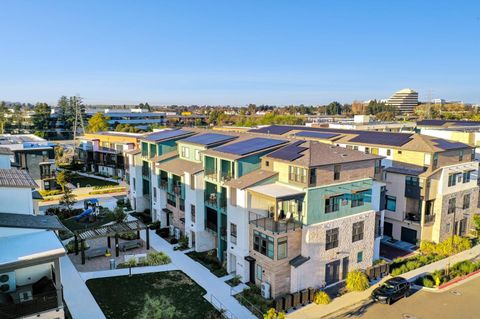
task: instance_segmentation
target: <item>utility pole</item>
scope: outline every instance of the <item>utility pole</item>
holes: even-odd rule
[[[75,143],[77,135],[77,131],[80,127],[81,131],[80,135],[84,135],[85,131],[83,118],[82,107],[81,108],[82,102],[82,98],[78,96],[74,96],[71,101],[72,104],[73,102],[73,106],[75,111],[75,119],[73,127],[73,137],[74,143]]]

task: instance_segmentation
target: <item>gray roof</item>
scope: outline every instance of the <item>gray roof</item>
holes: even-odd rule
[[[60,230],[64,230],[65,228],[58,218],[57,216],[39,215],[22,214],[4,213],[0,213],[0,227],[24,228],[37,229]]]
[[[410,168],[397,166],[393,166],[385,169],[386,172],[401,174],[406,175],[410,175],[417,176],[421,174],[425,171],[425,168],[420,167],[418,168]]]
[[[9,169],[0,169],[0,187],[21,187],[34,188],[39,187],[32,178],[27,171],[14,168]]]

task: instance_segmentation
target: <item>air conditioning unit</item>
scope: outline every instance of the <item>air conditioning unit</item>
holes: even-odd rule
[[[270,284],[266,282],[262,282],[261,287],[261,294],[264,299],[270,299],[271,295],[270,294],[270,288],[271,288]]]
[[[12,272],[2,273],[0,273],[0,293],[6,293],[10,292],[15,291],[16,288],[16,284],[15,273],[13,270]]]
[[[180,238],[180,229],[176,227],[174,229],[174,235],[177,240],[181,239]]]

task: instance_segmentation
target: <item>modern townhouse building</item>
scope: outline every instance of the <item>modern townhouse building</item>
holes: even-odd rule
[[[158,178],[155,172],[155,164],[178,155],[176,141],[192,135],[196,132],[183,129],[175,130],[164,130],[144,135],[139,141],[140,147],[139,151],[133,150],[124,152],[128,159],[127,170],[130,188],[128,196],[132,205],[132,208],[138,212],[142,212],[148,209],[152,211],[153,206],[152,203],[153,197],[157,198],[158,189],[154,188],[157,182]],[[157,221],[157,214],[152,217]],[[177,195],[174,200],[177,201]]]
[[[386,185],[382,208],[384,212],[384,235],[415,244],[421,240],[442,241],[453,233],[464,234],[472,227],[472,219],[478,200],[478,188],[477,184],[478,164],[475,160],[475,147],[466,144],[424,135],[409,133],[393,133],[298,127],[299,126],[272,126],[254,130],[254,132],[280,135],[319,141],[372,154],[385,156],[381,163],[385,170],[382,180]]]
[[[248,274],[247,281],[265,285],[274,297],[290,292],[294,292],[313,286],[318,287],[334,284],[345,278],[350,269],[364,269],[373,264],[376,239],[379,235],[375,209],[372,194],[377,194],[379,190],[373,191],[375,175],[380,174],[378,163],[382,157],[312,141],[296,141],[291,144],[263,156],[261,160],[261,170],[273,173],[269,180],[247,188],[244,202],[249,222],[248,233],[249,255],[246,259],[248,265],[237,265],[237,274],[241,273],[241,269],[249,269],[241,274]]]
[[[126,163],[123,152],[138,149],[139,141],[143,134],[132,133],[114,132],[106,132],[88,133],[83,136],[78,138],[79,143],[76,150],[77,156],[77,160],[83,165],[86,172],[95,173],[99,173],[111,177],[116,177],[125,178],[125,167]]]
[[[0,147],[9,149],[13,154],[10,158],[13,166],[28,171],[29,175],[34,179],[40,189],[45,190],[56,189],[55,174],[55,157],[54,144],[32,134],[13,135],[7,134],[2,134],[0,137]]]

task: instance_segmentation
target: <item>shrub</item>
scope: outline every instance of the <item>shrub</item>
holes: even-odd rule
[[[175,238],[170,238],[169,243],[173,245],[173,244],[177,244],[178,242],[179,241]]]
[[[137,266],[137,262],[136,258],[131,258],[129,259],[122,265],[126,268],[131,267],[135,267]]]
[[[409,260],[405,265],[408,271],[410,271],[418,268],[422,266],[422,265],[419,261],[415,260]]]
[[[164,227],[166,228],[161,228],[156,231],[156,232],[159,236],[163,238],[167,238],[169,235],[170,230],[169,229],[168,227]]]
[[[52,196],[62,194],[62,191],[60,190],[40,190],[39,192],[42,196],[43,197]]]
[[[330,303],[331,301],[331,299],[328,294],[324,291],[319,291],[315,293],[314,298],[314,303],[318,305],[319,304],[325,305]]]
[[[118,234],[120,235],[118,237],[125,240],[130,240],[137,239],[137,234],[134,232],[129,232],[127,233]]]
[[[426,276],[422,278],[422,285],[425,287],[429,288],[433,288],[434,286],[434,284],[432,280]]]
[[[436,253],[436,244],[432,242],[424,240],[422,240],[420,246],[420,252],[427,255]]]
[[[171,261],[170,257],[163,252],[155,252],[147,254],[147,257],[144,265],[149,266],[164,265],[170,263]]]
[[[111,188],[103,190],[94,190],[90,192],[89,191],[89,195],[106,194],[110,193],[125,192],[126,190],[126,188],[124,187],[114,187],[116,188]]]
[[[348,273],[346,281],[346,287],[348,291],[361,291],[366,290],[369,286],[369,282],[367,276],[362,272],[358,270],[353,270]]]
[[[160,221],[156,221],[154,222],[149,225],[149,229],[154,230],[158,230],[160,227]]]
[[[74,240],[70,240],[65,246],[66,250],[67,248],[67,253],[71,253],[75,252],[75,245]],[[88,250],[90,247],[88,243],[89,242],[85,242],[84,245],[84,250]],[[81,244],[79,241],[78,244],[79,251],[81,251]]]
[[[183,237],[179,240],[179,249],[183,250],[188,248],[189,240],[187,236]]]
[[[285,313],[281,312],[278,312],[278,314],[274,308],[270,308],[267,312],[267,313],[263,315],[264,319],[285,319],[286,317]]]

